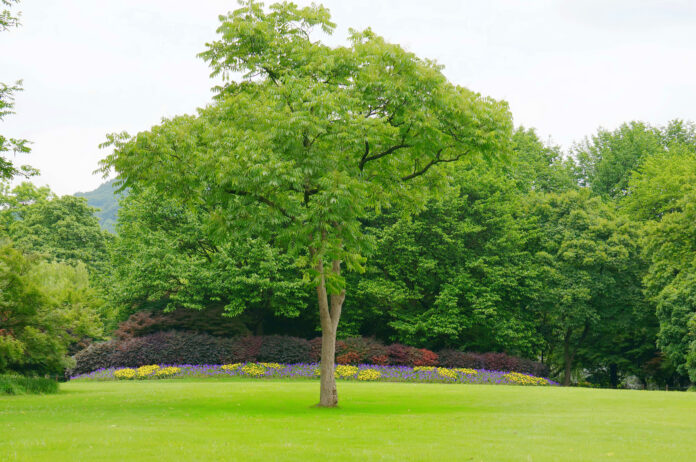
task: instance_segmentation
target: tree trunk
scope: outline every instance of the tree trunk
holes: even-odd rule
[[[336,384],[334,372],[335,354],[336,334],[343,302],[345,298],[345,289],[339,294],[328,295],[326,289],[323,262],[320,258],[316,269],[320,272],[320,282],[317,288],[318,301],[322,333],[322,343],[320,373],[320,399],[317,407],[336,407],[338,403]],[[332,272],[336,275],[340,274],[340,261],[332,261]]]
[[[334,368],[336,333],[327,331],[322,328],[322,342],[320,372],[320,398],[318,406],[323,407],[335,407],[338,402]]]

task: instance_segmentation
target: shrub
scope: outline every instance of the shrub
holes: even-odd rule
[[[111,357],[117,346],[117,342],[113,341],[108,342],[94,343],[85,349],[79,352],[74,356],[75,362],[75,367],[66,374],[72,375],[90,372],[99,369],[120,366],[111,362]]]
[[[387,354],[387,350],[383,344],[377,340],[372,338],[367,338],[356,337],[352,338],[348,338],[338,341],[336,345],[336,357],[351,354],[351,358],[358,358],[355,363],[369,363],[373,357],[385,355]]]
[[[223,307],[210,307],[200,310],[195,310],[184,308],[179,308],[171,312],[166,313],[155,311],[142,311],[134,313],[126,321],[122,322],[114,333],[117,338],[125,339],[144,336],[154,333],[174,330],[208,334],[213,336],[228,337],[239,335],[248,335],[248,331],[240,319],[223,316],[224,311]]]
[[[231,351],[232,357],[230,357],[228,362],[256,362],[263,342],[263,337],[255,336],[243,336],[241,337],[237,337],[231,340],[232,344]]]
[[[321,356],[322,337],[317,337],[309,341],[310,349],[310,362],[315,363],[320,362]]]
[[[189,332],[174,332],[160,332],[141,337],[130,338],[125,340],[92,344],[91,346],[75,355],[76,366],[68,373],[74,375],[90,372],[101,368],[116,367],[138,367],[155,364],[216,364],[251,361],[255,360],[255,351],[261,342],[260,338],[248,338],[228,339],[215,337],[205,334],[197,334]]]
[[[267,336],[262,338],[262,342],[258,351],[257,360],[261,362],[266,361],[273,361],[287,364],[302,363],[310,362],[310,344],[307,340],[295,337],[283,336]]]
[[[387,365],[389,361],[389,357],[386,355],[376,355],[371,358],[370,363],[376,365]]]
[[[392,344],[387,347],[388,356],[388,360],[390,365],[394,365],[409,366],[411,362],[412,353],[410,352],[414,348],[399,344]]]
[[[46,394],[57,393],[59,387],[57,382],[53,380],[39,377],[28,377],[16,375],[8,375],[0,375],[0,395],[42,394]]]
[[[436,366],[438,363],[438,354],[426,349],[418,349],[413,352],[413,357],[411,361],[411,366]]]
[[[359,354],[355,352],[349,352],[336,357],[336,362],[341,365],[356,365],[361,363],[361,358]]]
[[[459,368],[482,369],[484,368],[484,362],[482,356],[475,353],[467,353],[455,350],[447,349],[439,352],[439,365],[444,367],[453,368]]]

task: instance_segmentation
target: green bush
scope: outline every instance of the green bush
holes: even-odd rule
[[[16,375],[0,375],[0,395],[42,394],[58,393],[58,383],[50,379],[38,377],[27,377]]]

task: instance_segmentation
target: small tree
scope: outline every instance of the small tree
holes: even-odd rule
[[[361,271],[371,241],[361,230],[361,221],[368,211],[399,203],[416,208],[449,182],[443,166],[457,161],[489,158],[506,151],[511,132],[511,118],[506,105],[449,83],[435,62],[423,60],[367,30],[351,32],[349,46],[332,48],[312,38],[316,27],[329,34],[335,29],[327,10],[320,5],[301,9],[290,3],[274,4],[267,13],[261,3],[250,1],[220,20],[219,37],[200,55],[211,64],[213,75],[224,79],[215,104],[199,111],[198,117],[179,116],[134,137],[124,134],[110,135],[105,145],[114,145],[114,152],[101,163],[105,172],[115,169],[123,187],[152,186],[163,195],[177,196],[208,212],[217,238],[238,240],[250,236],[263,236],[288,249],[317,291],[322,337],[320,407],[337,405],[334,369],[335,339],[346,290],[342,269]]]

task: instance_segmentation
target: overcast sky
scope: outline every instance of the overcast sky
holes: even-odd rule
[[[696,120],[696,2],[659,0],[486,0],[325,0],[338,27],[331,42],[344,43],[348,28],[368,28],[424,58],[437,59],[452,82],[509,102],[516,124],[536,128],[541,137],[567,148],[601,126],[610,129],[635,118],[659,125],[675,118]],[[236,1],[206,0],[190,1],[168,0],[23,0],[17,9],[22,10],[22,28],[0,33],[0,82],[23,79],[25,90],[16,97],[16,114],[0,124],[2,134],[32,140],[32,153],[19,159],[41,170],[34,183],[48,185],[58,194],[95,189],[103,180],[92,173],[106,153],[98,148],[106,133],[127,130],[132,134],[156,124],[163,117],[193,112],[211,99],[208,67],[196,56],[215,35],[219,15],[237,7]],[[302,6],[310,1],[295,1]]]

